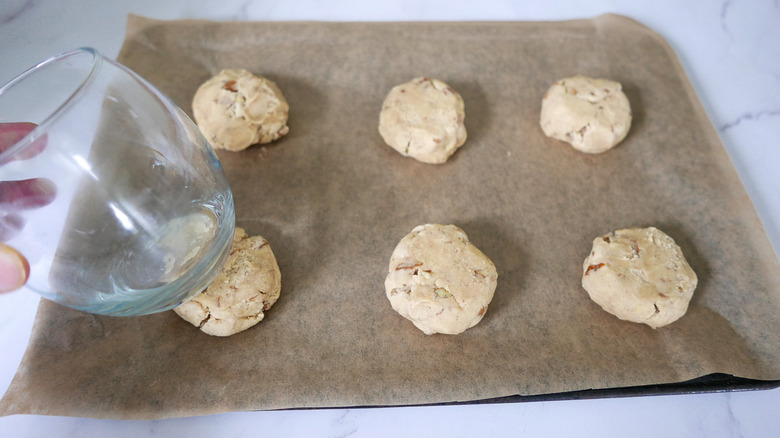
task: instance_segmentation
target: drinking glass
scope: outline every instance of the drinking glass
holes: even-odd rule
[[[23,254],[29,262],[30,275],[25,287],[55,302],[86,312],[120,316],[141,315],[168,310],[203,290],[215,278],[225,262],[232,243],[235,224],[233,197],[217,157],[192,121],[162,93],[132,71],[87,47],[60,54],[35,66],[0,88],[0,141],[7,142],[0,150],[0,240]]]

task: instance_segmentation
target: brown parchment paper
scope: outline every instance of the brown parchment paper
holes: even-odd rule
[[[119,60],[163,90],[188,113],[196,87],[223,68],[245,68],[275,80],[290,101],[290,134],[274,145],[218,154],[234,190],[238,225],[269,239],[283,273],[283,294],[260,325],[227,339],[206,336],[171,312],[136,318],[95,317],[42,300],[26,356],[0,407],[2,415],[21,413],[118,418],[159,418],[257,409],[425,404],[677,382],[717,372],[755,379],[780,379],[780,292],[778,260],[737,174],[672,50],[656,33],[627,18],[611,15],[566,22],[358,23],[288,22],[274,23],[163,22],[132,16]],[[382,288],[389,258],[396,243],[416,225],[433,222],[457,224],[495,262],[500,276],[495,298],[482,323],[462,334],[426,336],[392,310]],[[580,285],[581,265],[595,237],[618,228],[653,225],[663,229],[678,242],[701,279],[687,315],[659,330],[618,320],[591,302]],[[378,113],[388,89],[419,75],[442,79],[460,92],[466,102],[467,143],[444,165],[427,165],[402,157],[384,144],[377,132]],[[591,157],[544,136],[538,124],[541,97],[553,81],[578,73],[621,81],[633,107],[634,123],[626,141],[608,153]]]

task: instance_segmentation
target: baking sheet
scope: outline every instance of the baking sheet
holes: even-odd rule
[[[639,388],[674,387],[712,375],[759,380],[759,387],[780,380],[780,265],[738,176],[671,48],[655,32],[625,17],[606,15],[594,19],[559,22],[364,23],[156,21],[132,15],[119,60],[160,88],[187,112],[196,87],[223,68],[245,68],[276,81],[290,102],[290,133],[276,144],[219,154],[234,192],[238,225],[269,240],[282,270],[282,296],[260,325],[230,338],[209,338],[171,312],[136,318],[92,316],[42,300],[22,366],[0,404],[0,415],[23,413],[111,418],[160,418],[245,410],[348,406],[387,406],[518,399]],[[382,286],[392,248],[415,225],[433,222],[457,224],[496,265],[500,276],[494,300],[481,324],[458,336],[425,336],[391,309]],[[700,281],[687,315],[673,324],[657,330],[618,320],[591,302],[580,285],[581,266],[594,237],[619,228],[654,225],[678,241]],[[377,132],[378,111],[389,88],[417,76],[437,77],[459,90],[466,104],[467,143],[444,165],[427,165],[401,156],[383,144]],[[621,81],[632,105],[635,120],[626,141],[607,154],[588,156],[543,135],[538,125],[541,97],[552,82],[577,73]]]

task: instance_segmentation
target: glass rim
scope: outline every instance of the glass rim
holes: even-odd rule
[[[76,49],[65,51],[52,56],[32,66],[0,87],[0,97],[9,90],[50,65],[71,57],[83,54],[91,55],[91,63],[83,79],[68,97],[29,132],[19,139],[11,146],[0,152],[0,164],[4,162],[35,142],[42,134],[46,127],[84,94],[87,86],[95,76],[103,58],[96,49],[89,47],[82,47]],[[23,123],[27,121],[19,121],[17,122],[1,122],[4,123]]]

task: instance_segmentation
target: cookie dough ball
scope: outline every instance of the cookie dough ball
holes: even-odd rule
[[[274,82],[241,69],[221,70],[221,72],[200,86],[193,99],[193,115],[196,123],[213,148],[238,151],[258,143],[269,143],[278,139],[288,133],[289,129],[287,125],[289,106],[281,91]]]
[[[592,299],[606,311],[624,320],[647,324],[654,329],[674,322],[685,314],[697,283],[697,277],[685,259],[679,246],[668,235],[653,227],[618,230],[595,239],[590,254],[583,263],[582,285]]]
[[[421,77],[392,88],[384,101],[379,119],[379,133],[387,144],[404,156],[412,157],[424,163],[437,164],[444,163],[466,141],[467,135],[464,123],[465,114],[464,103],[460,95],[451,87],[439,80]]]
[[[595,154],[604,152],[614,147],[626,137],[631,125],[632,115],[629,102],[622,90],[621,84],[612,80],[588,78],[582,75],[560,80],[551,86],[542,100],[540,123],[546,136],[569,143],[576,149],[583,152]]]
[[[466,234],[459,228],[453,225],[427,224],[418,226],[400,241],[392,254],[385,283],[386,294],[394,310],[426,334],[459,334],[477,324],[483,317],[493,297],[497,282],[497,272],[495,266],[480,250],[470,243]]]
[[[264,314],[279,298],[281,289],[281,275],[278,265],[267,240],[259,236],[248,237],[247,233],[241,228],[236,228],[234,239],[230,254],[222,270],[215,280],[205,291],[174,309],[177,314],[209,335],[218,336],[228,336],[246,330],[263,320]]]

